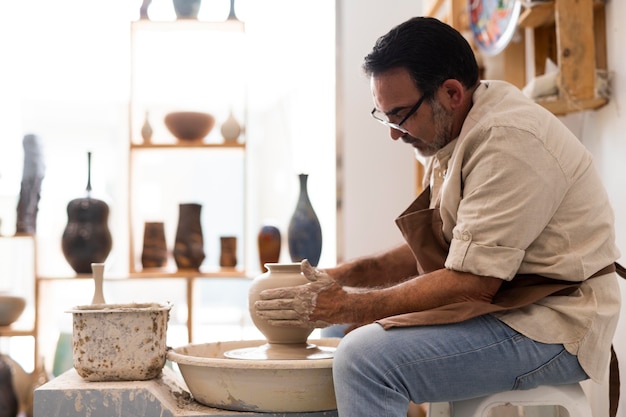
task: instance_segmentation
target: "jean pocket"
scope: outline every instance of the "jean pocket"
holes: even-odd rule
[[[516,390],[523,390],[535,388],[541,385],[558,385],[579,382],[589,378],[580,365],[576,356],[571,354],[564,349],[562,351],[545,364],[527,373],[517,377],[513,389]]]

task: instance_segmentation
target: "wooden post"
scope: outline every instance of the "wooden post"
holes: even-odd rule
[[[559,88],[561,99],[568,101],[588,100],[594,98],[595,92],[595,52],[594,35],[593,0],[555,0],[555,16],[557,39],[557,57],[560,70]]]

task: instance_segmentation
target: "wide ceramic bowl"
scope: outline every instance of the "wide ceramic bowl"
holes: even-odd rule
[[[208,135],[215,125],[215,120],[214,116],[208,113],[189,111],[170,112],[164,117],[164,122],[169,131],[180,141],[200,141]]]
[[[26,301],[24,297],[19,296],[7,293],[0,292],[0,327],[4,326],[8,326],[12,324],[20,317],[24,310],[26,305]]]
[[[177,363],[186,384],[195,400],[210,407],[238,411],[271,412],[311,412],[337,409],[332,376],[332,358],[317,359],[253,360],[227,358],[224,354],[228,351],[263,346],[267,341],[256,341],[236,341],[186,345],[169,351],[167,357],[171,361]],[[320,347],[336,347],[340,339],[329,339],[309,340],[310,343]]]

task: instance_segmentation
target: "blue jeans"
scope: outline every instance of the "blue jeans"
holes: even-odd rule
[[[588,378],[575,356],[568,353],[562,345],[538,343],[522,335],[490,315],[485,315],[458,324],[397,328],[385,330],[378,324],[366,325],[351,332],[341,340],[333,362],[333,377],[340,417],[367,417],[406,416],[409,400],[417,403],[450,401],[477,397],[508,390],[533,388],[539,385],[554,385],[577,382]]]

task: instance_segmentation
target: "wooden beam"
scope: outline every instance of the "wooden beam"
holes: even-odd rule
[[[525,28],[536,28],[554,23],[554,19],[555,4],[552,0],[548,2],[541,3],[528,7],[522,12],[518,21],[518,25]]]
[[[595,97],[595,48],[593,24],[593,0],[555,0],[555,17],[557,37],[557,56],[560,69],[559,92],[561,99],[568,101],[589,100]]]

